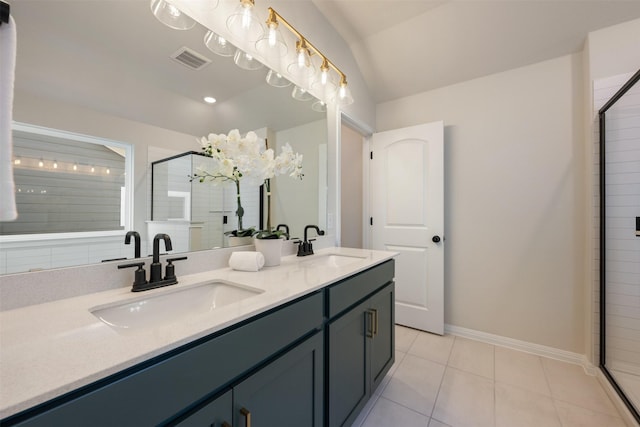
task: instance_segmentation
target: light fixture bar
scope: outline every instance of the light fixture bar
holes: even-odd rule
[[[294,27],[276,11],[271,7],[268,8],[269,14],[266,24],[280,22],[295,35],[299,38],[302,43],[306,44],[306,47],[321,57],[323,61],[323,66],[328,65],[340,75],[340,85],[347,85],[346,75],[334,64],[318,49],[311,43]]]

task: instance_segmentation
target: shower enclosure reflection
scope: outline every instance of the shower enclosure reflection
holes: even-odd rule
[[[152,163],[152,175],[151,220],[147,222],[147,236],[153,236],[159,232],[171,234],[175,252],[183,252],[229,246],[224,232],[237,229],[236,211],[237,207],[235,186],[219,184],[201,183],[197,180],[191,182],[190,178],[199,168],[212,169],[213,159],[196,152],[188,152],[158,161]],[[241,182],[242,203],[245,211],[243,218],[244,228],[260,229],[260,186]]]

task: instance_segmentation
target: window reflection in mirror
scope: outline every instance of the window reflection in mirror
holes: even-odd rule
[[[0,264],[0,274],[76,265],[83,261],[93,263],[108,259],[126,257],[123,239],[124,232],[131,227],[133,215],[132,200],[132,147],[128,144],[61,131],[22,124],[13,124],[13,162],[18,218],[14,221],[0,223],[0,255],[4,262]]]

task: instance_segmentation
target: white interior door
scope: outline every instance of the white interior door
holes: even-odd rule
[[[371,182],[370,197],[372,220],[370,240],[373,248],[399,252],[396,262],[396,323],[439,334],[444,332],[444,225],[443,128],[443,121],[372,134]]]

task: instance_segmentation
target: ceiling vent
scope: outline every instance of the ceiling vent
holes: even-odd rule
[[[177,51],[173,53],[170,57],[174,60],[183,65],[193,70],[199,70],[207,66],[212,61],[204,56],[186,47],[182,47]]]

